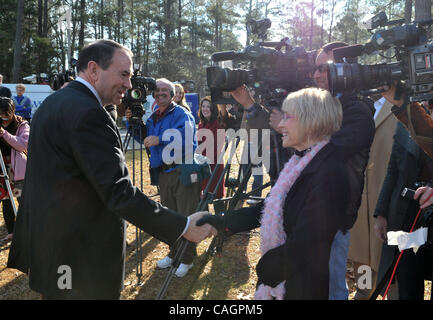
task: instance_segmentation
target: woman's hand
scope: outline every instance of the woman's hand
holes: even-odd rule
[[[425,186],[417,189],[414,195],[414,199],[417,200],[419,199],[420,208],[423,209],[433,204],[433,198],[432,194],[433,192],[433,188],[426,186]]]
[[[2,136],[3,135],[5,131],[3,127],[1,125],[0,128],[0,136]]]

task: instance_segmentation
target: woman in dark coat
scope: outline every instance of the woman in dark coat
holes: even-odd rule
[[[214,220],[214,225],[221,225],[233,233],[252,229],[260,226],[262,256],[257,266],[258,283],[255,299],[329,299],[329,260],[331,245],[337,230],[346,231],[344,216],[348,203],[348,183],[343,158],[336,146],[329,143],[330,136],[340,128],[342,119],[342,108],[340,102],[324,89],[308,88],[290,94],[283,103],[282,109],[284,116],[279,125],[282,133],[282,143],[285,148],[292,147],[297,151],[285,165],[266,200],[255,207],[244,208],[228,213],[220,220],[213,215],[204,219],[210,221]]]

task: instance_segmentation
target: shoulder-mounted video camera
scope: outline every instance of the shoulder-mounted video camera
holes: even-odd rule
[[[270,19],[264,19],[259,21],[251,20],[247,23],[247,29],[250,34],[255,34],[263,40],[256,44],[247,46],[240,52],[231,51],[217,52],[212,55],[213,62],[218,62],[231,60],[235,64],[240,65],[244,64],[245,68],[223,68],[219,66],[212,66],[207,68],[207,84],[210,89],[212,101],[216,103],[228,104],[236,102],[231,99],[225,98],[224,92],[232,91],[244,84],[252,88],[256,93],[261,95],[268,103],[275,99],[281,101],[288,93],[312,84],[312,74],[314,71],[316,52],[308,52],[302,47],[292,47],[288,38],[285,38],[278,42],[265,42],[266,33],[271,24]]]
[[[132,88],[127,91],[122,101],[126,107],[130,109],[132,113],[131,122],[138,121],[142,122],[142,119],[145,112],[143,104],[147,102],[147,98],[148,92],[153,92],[156,88],[156,82],[154,78],[141,76],[139,69],[138,67],[131,78],[131,82]]]
[[[402,80],[404,93],[409,97],[409,101],[421,101],[433,98],[432,89],[433,91],[433,43],[428,41],[428,32],[433,21],[432,19],[409,24],[403,24],[405,20],[388,21],[386,14],[382,11],[371,19],[365,24],[370,31],[379,27],[389,27],[375,31],[367,43],[333,49],[334,63],[328,63],[328,78],[330,91],[334,94],[346,92],[360,92],[367,95],[373,92],[370,90],[386,85],[390,85],[396,80]],[[389,59],[396,58],[397,62],[368,65],[363,65],[356,63],[348,63],[345,59],[366,55],[370,55],[378,53],[381,57]],[[391,48],[395,49],[395,54],[392,58],[384,56],[383,52]]]

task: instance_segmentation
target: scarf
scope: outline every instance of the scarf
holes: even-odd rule
[[[286,234],[284,230],[284,213],[283,208],[287,194],[304,169],[321,149],[329,142],[329,138],[319,142],[313,146],[301,157],[295,153],[285,165],[269,195],[266,199],[261,220],[261,227],[260,231],[261,237],[261,251],[262,257],[271,249],[275,248],[282,245],[286,242]],[[275,298],[282,301],[285,293],[285,280],[273,288],[260,283],[255,295],[255,300],[269,300]]]

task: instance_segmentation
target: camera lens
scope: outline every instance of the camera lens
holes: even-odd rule
[[[137,100],[141,99],[142,95],[142,93],[140,89],[131,89],[130,93],[130,97],[135,100]]]
[[[398,80],[402,78],[402,69],[399,63],[368,65],[361,65],[357,63],[328,63],[328,75],[329,87],[332,94],[361,90],[368,90],[378,88],[378,87],[391,84],[393,80]]]

